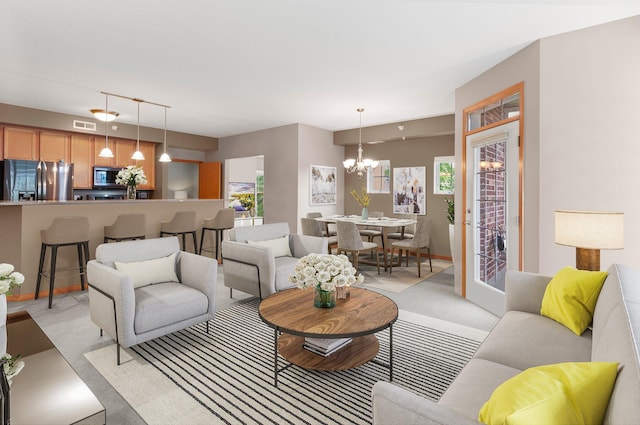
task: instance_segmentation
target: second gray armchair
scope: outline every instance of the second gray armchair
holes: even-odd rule
[[[237,227],[230,231],[230,240],[222,241],[222,252],[224,279],[224,285],[230,288],[230,296],[234,289],[262,298],[281,290],[294,287],[287,277],[293,270],[299,258],[312,253],[326,253],[328,249],[327,240],[321,237],[294,234],[290,234],[288,223],[273,223],[255,226]]]

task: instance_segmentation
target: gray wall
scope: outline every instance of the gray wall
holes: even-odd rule
[[[104,138],[105,130],[105,123],[94,118],[87,109],[87,116],[77,116],[48,111],[22,107],[0,103],[0,122],[10,124],[89,134]],[[167,146],[205,151],[217,149],[218,138],[183,133],[171,131],[167,131]],[[122,123],[116,120],[109,123],[109,137],[131,139],[135,140],[137,136],[137,126]],[[164,139],[164,129],[158,129],[144,126],[140,126],[140,140],[152,142],[163,143]],[[73,120],[77,120],[96,123],[96,131],[81,130],[73,128]],[[157,147],[157,158],[161,155],[163,149],[162,145]],[[114,125],[119,128],[115,131],[110,127]]]
[[[297,201],[298,205],[298,218],[297,223],[298,233],[301,233],[299,217],[306,217],[307,212],[320,211],[324,216],[328,216],[344,212],[344,171],[342,165],[344,158],[344,147],[333,145],[333,132],[306,125],[299,125],[299,132],[298,191]],[[316,205],[310,205],[310,165],[316,165],[332,167],[336,167],[336,204]]]
[[[611,210],[625,212],[625,249],[621,251],[601,251],[601,266],[604,270],[613,262],[623,263],[640,268],[640,240],[629,236],[640,234],[640,205],[636,200],[637,184],[640,174],[636,163],[640,153],[636,127],[638,100],[640,96],[640,56],[635,54],[640,36],[640,16],[539,40],[457,90],[456,95],[456,159],[461,161],[462,139],[462,109],[519,82],[524,81],[524,231],[524,270],[552,275],[562,267],[575,264],[575,248],[555,245],[554,240],[554,211],[559,209]],[[461,249],[460,230],[463,220],[458,220],[456,227],[456,250],[459,255]],[[461,290],[460,266],[456,265],[456,292]],[[461,207],[461,192],[455,194],[457,206]],[[456,186],[461,187],[461,174],[457,173]],[[458,209],[455,214],[460,217],[463,212]]]
[[[390,160],[391,169],[393,178],[393,168],[404,167],[422,166],[426,167],[426,213],[432,219],[431,241],[431,254],[443,257],[450,257],[448,225],[446,218],[446,205],[444,198],[452,195],[434,195],[433,190],[433,162],[435,156],[449,156],[454,154],[454,135],[441,136],[390,142],[372,145],[363,144],[364,156],[370,158],[380,160]],[[349,192],[353,189],[360,192],[362,185],[366,185],[366,177],[359,178],[356,174],[345,174],[344,195],[344,214],[360,214],[362,209]],[[392,193],[387,194],[371,194],[371,201],[368,211],[383,211],[385,216],[393,216],[393,204]],[[345,150],[345,158],[349,157],[354,158],[357,153],[357,146],[348,146]],[[393,190],[393,181],[389,190]]]
[[[537,271],[539,262],[538,250],[539,238],[539,220],[538,216],[539,194],[539,102],[540,94],[539,71],[539,42],[535,42],[460,88],[456,92],[455,148],[457,164],[462,164],[463,109],[516,84],[524,81],[524,131],[521,135],[521,143],[523,143],[525,161],[523,183],[524,214],[523,221],[524,259],[523,270]],[[458,190],[455,197],[456,205],[455,258],[461,259],[462,249],[461,233],[465,215],[462,209],[462,190]],[[462,264],[458,260],[455,265],[455,291],[462,294]],[[456,176],[456,187],[462,189],[462,173],[458,172]]]
[[[298,218],[297,210],[298,178],[298,125],[294,124],[220,139],[218,145],[218,151],[206,153],[206,161],[219,161],[224,162],[225,159],[264,155],[264,170],[265,180],[264,197],[265,223],[287,222],[292,230],[296,229]],[[229,182],[224,181],[222,188]]]

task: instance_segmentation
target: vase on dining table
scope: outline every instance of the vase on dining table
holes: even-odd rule
[[[318,286],[315,286],[314,291],[314,306],[320,308],[331,308],[335,307],[336,303],[336,291],[334,290],[327,291],[322,289]]]
[[[363,207],[361,216],[362,220],[367,220],[368,218],[368,211],[367,207]]]

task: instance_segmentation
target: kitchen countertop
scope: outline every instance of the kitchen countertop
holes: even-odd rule
[[[172,203],[195,202],[209,202],[221,199],[138,199],[134,200],[112,199],[107,199],[105,200],[64,200],[50,201],[52,200],[44,201],[0,201],[0,207],[5,206],[31,206],[54,205],[59,205],[80,204],[84,205],[89,204],[105,204],[116,203],[120,204],[125,203]]]
[[[177,212],[193,210],[196,214],[195,223],[198,242],[202,233],[202,224],[205,219],[215,217],[218,211],[224,207],[224,199],[187,199],[183,200],[169,199],[110,200],[55,201],[13,201],[0,202],[0,232],[10,243],[0,244],[0,261],[13,264],[16,269],[25,275],[25,283],[12,292],[19,299],[33,299],[38,273],[39,257],[41,249],[41,230],[48,228],[56,217],[67,216],[86,216],[89,220],[89,249],[91,258],[95,258],[95,248],[104,242],[104,227],[112,225],[120,214],[140,213],[145,215],[146,221],[144,233],[147,239],[160,237],[161,223],[172,219]],[[60,274],[55,280],[55,292],[60,293],[80,289],[80,280],[78,276]],[[72,247],[63,247],[58,252],[57,267],[77,267],[77,250]],[[213,244],[212,232],[205,232],[205,243],[207,247]],[[193,241],[187,237],[185,250],[194,252]],[[48,290],[48,282],[43,282],[41,296],[45,297]],[[50,255],[47,255],[46,263],[48,268]]]

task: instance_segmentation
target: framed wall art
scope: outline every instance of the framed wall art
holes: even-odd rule
[[[329,167],[325,166],[311,165],[310,168],[310,205],[319,205],[336,204],[336,167]]]
[[[426,167],[402,167],[393,169],[393,213],[404,214],[413,213],[421,215],[426,214],[426,195],[425,191],[426,183]]]

